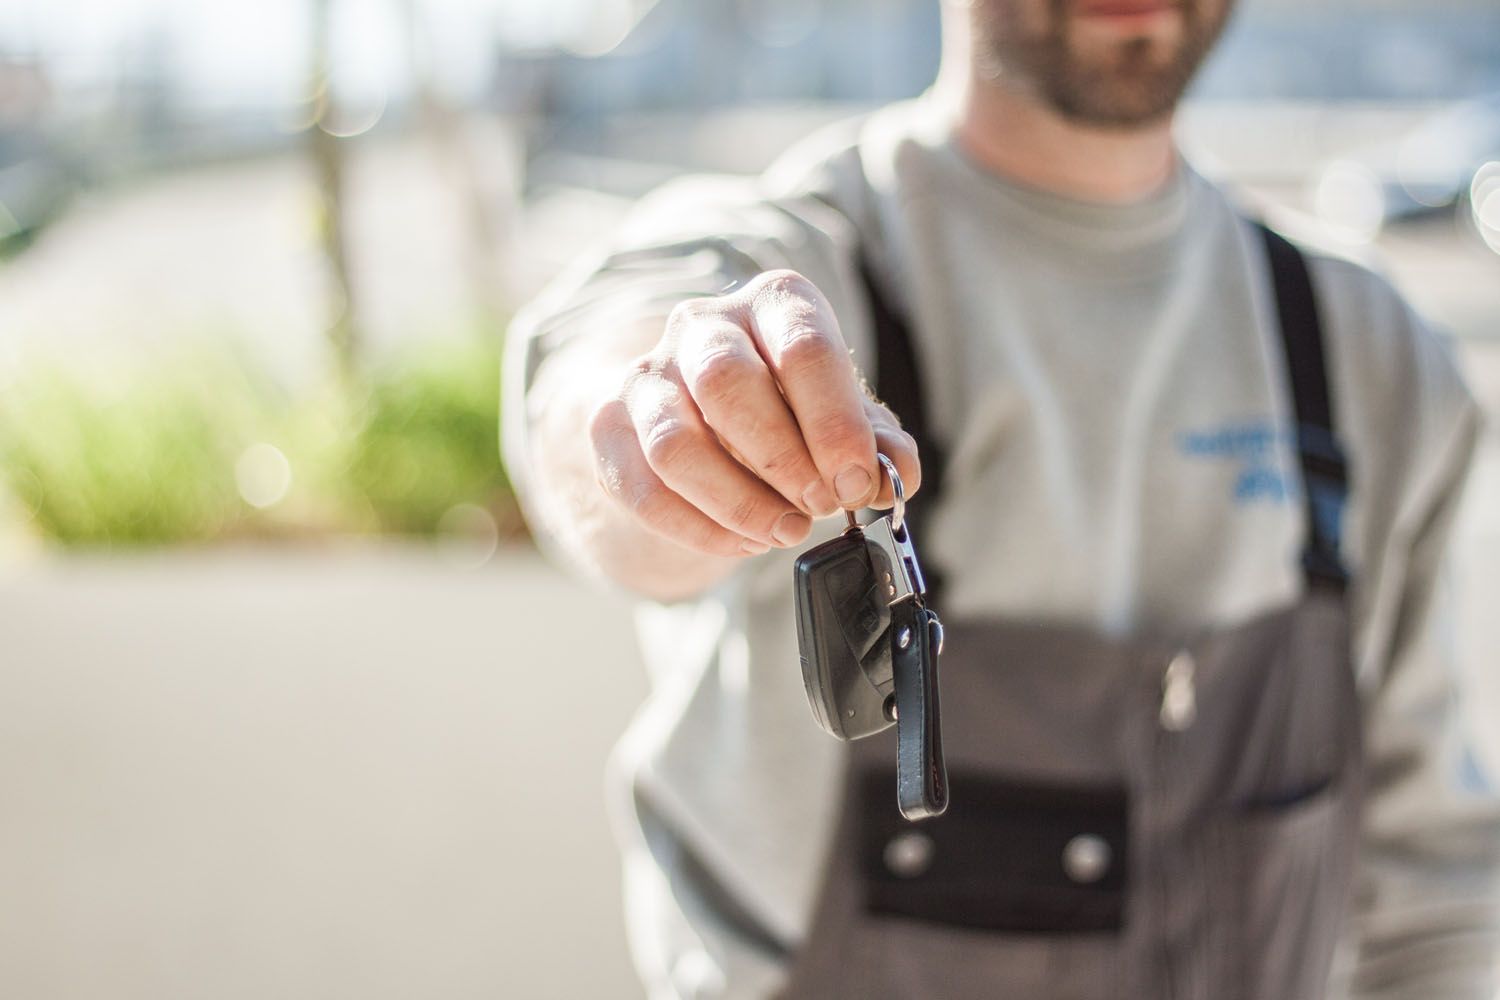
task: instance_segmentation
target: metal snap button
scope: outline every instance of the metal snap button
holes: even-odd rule
[[[1072,881],[1081,884],[1097,882],[1108,872],[1112,859],[1112,851],[1108,842],[1098,835],[1090,834],[1080,834],[1070,839],[1063,849],[1062,862],[1065,873]]]
[[[1196,662],[1190,650],[1182,649],[1168,664],[1162,680],[1162,696],[1159,712],[1159,720],[1162,727],[1170,732],[1182,732],[1192,726],[1197,714],[1196,689]]]
[[[896,835],[887,844],[883,853],[883,861],[890,872],[900,878],[915,878],[926,872],[932,864],[935,854],[935,844],[930,836],[919,831],[909,830]]]

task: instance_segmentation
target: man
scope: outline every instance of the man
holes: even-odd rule
[[[943,71],[928,95],[803,142],[753,187],[686,181],[647,200],[607,252],[564,275],[516,324],[507,371],[507,455],[534,523],[575,562],[646,597],[639,624],[655,690],[616,757],[633,949],[652,997],[1313,997],[1344,990],[1366,997],[1491,997],[1499,821],[1493,796],[1452,735],[1437,572],[1480,419],[1447,354],[1382,280],[1347,262],[1300,252],[1259,230],[1177,155],[1171,113],[1227,18],[1232,0],[971,0],[945,7]],[[875,454],[888,454],[926,512],[915,542],[942,586],[944,708],[953,805],[947,817],[908,827],[894,814],[888,739],[837,745],[811,722],[797,669],[790,566],[796,552],[843,527],[835,512],[892,502]]]

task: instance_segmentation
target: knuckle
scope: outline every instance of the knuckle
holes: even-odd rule
[[[594,464],[595,478],[596,484],[604,493],[609,498],[616,501],[620,500],[625,488],[623,471],[618,463],[604,456],[598,456]]]
[[[745,496],[736,500],[729,508],[726,514],[727,526],[744,533],[761,534],[762,522],[766,520],[762,502],[752,496]]]
[[[706,399],[716,402],[727,403],[739,398],[755,376],[755,361],[735,350],[716,350],[701,359],[697,365],[692,381],[693,394],[695,399]]]
[[[724,537],[728,534],[704,517],[695,516],[690,508],[685,508],[662,488],[656,488],[638,498],[635,510],[636,516],[658,533],[686,547],[700,551],[714,552],[724,547]]]
[[[863,451],[869,435],[868,425],[859,417],[840,410],[830,410],[815,417],[810,421],[807,430],[809,439],[826,449],[844,452]]]
[[[840,354],[822,331],[808,323],[799,322],[794,324],[786,331],[778,352],[780,364],[784,372],[791,376],[819,374],[835,370]]]
[[[629,504],[632,511],[643,520],[652,523],[657,523],[662,519],[664,503],[661,491],[652,484],[639,484],[629,493]]]
[[[777,474],[799,469],[804,463],[804,449],[801,440],[778,442],[762,464],[761,471],[767,474]]]
[[[630,510],[639,520],[661,532],[670,534],[675,525],[677,517],[666,491],[657,485],[649,483],[635,484],[628,496]]]
[[[599,455],[613,450],[620,434],[629,427],[629,419],[622,401],[613,397],[598,404],[589,412],[586,427],[594,451]]]
[[[647,463],[659,473],[692,461],[694,452],[698,451],[704,443],[703,436],[688,425],[676,420],[665,420],[655,425],[648,431],[642,444]]]
[[[706,522],[698,525],[682,539],[683,543],[700,551],[718,555],[735,555],[740,543],[738,538],[729,532],[710,523]]]
[[[655,353],[648,353],[634,359],[626,365],[619,381],[621,398],[627,398],[645,384],[660,380],[668,367],[666,360]]]
[[[707,313],[709,300],[703,297],[693,297],[679,300],[669,312],[665,325],[668,331],[677,330],[697,322],[704,318]]]
[[[789,298],[814,299],[819,296],[818,289],[810,280],[798,272],[790,269],[773,269],[760,274],[753,285],[756,296],[780,299]]]

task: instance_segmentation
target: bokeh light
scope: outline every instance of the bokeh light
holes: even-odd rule
[[[1354,161],[1340,160],[1327,165],[1316,178],[1313,194],[1314,211],[1340,237],[1350,242],[1368,243],[1378,236],[1385,221],[1385,202],[1381,179],[1369,166]]]
[[[1500,161],[1491,161],[1484,164],[1476,173],[1470,187],[1470,202],[1472,217],[1482,239],[1491,250],[1500,253]]]
[[[235,479],[241,497],[251,506],[262,509],[274,506],[286,497],[292,482],[292,472],[290,463],[284,453],[273,445],[263,442],[252,445],[241,454],[235,465]]]
[[[501,537],[494,516],[484,508],[472,503],[462,503],[454,506],[444,513],[439,522],[437,536],[439,550],[446,561],[459,568],[474,569],[486,564],[496,552]]]

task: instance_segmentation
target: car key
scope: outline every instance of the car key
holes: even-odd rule
[[[925,604],[926,588],[905,517],[904,489],[894,464],[884,455],[877,456],[893,487],[893,511],[861,528],[851,511],[847,531],[799,556],[794,567],[796,621],[804,684],[815,720],[832,735],[845,741],[869,736],[897,725],[897,799],[902,815],[914,820],[941,814],[947,807],[947,786],[940,731],[937,664],[942,642],[942,627],[937,615]]]

